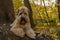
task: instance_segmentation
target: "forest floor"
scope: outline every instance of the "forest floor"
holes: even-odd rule
[[[54,27],[50,26],[49,27],[35,27],[35,28],[33,28],[35,31],[39,33],[39,35],[43,35],[44,34],[44,36],[47,35],[51,36],[53,38],[53,40],[60,40],[60,26],[54,26]],[[14,34],[10,33],[10,29],[11,27],[10,27],[10,23],[5,23],[4,24],[2,23],[0,24],[0,40],[20,40],[20,38],[15,35]],[[32,39],[25,37],[25,39],[21,39],[21,40],[32,40]],[[37,40],[40,40],[42,36],[39,36],[40,39],[37,39]],[[48,40],[48,39],[45,39],[45,37],[44,37],[44,40]],[[47,38],[50,38],[48,36],[46,36]],[[43,40],[43,39],[42,39]],[[50,39],[49,40],[50,40]]]
[[[50,35],[54,40],[60,40],[60,25],[56,25],[58,26],[48,26],[36,27],[33,29],[36,30],[38,32],[40,32],[40,34]]]

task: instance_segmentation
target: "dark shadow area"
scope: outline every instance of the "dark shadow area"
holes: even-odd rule
[[[0,24],[2,23],[9,22],[7,23],[12,22],[14,21],[14,11],[13,7],[12,0],[0,0]]]

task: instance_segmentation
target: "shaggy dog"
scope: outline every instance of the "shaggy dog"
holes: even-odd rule
[[[17,16],[15,20],[11,25],[12,26],[11,31],[16,35],[20,37],[24,37],[25,35],[25,34],[29,37],[33,39],[35,39],[36,34],[35,33],[31,27],[30,21],[29,18],[29,12],[28,14],[29,11],[27,7],[23,6],[23,7],[18,8],[17,13],[16,11]]]

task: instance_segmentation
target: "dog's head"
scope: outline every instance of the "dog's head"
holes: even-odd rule
[[[17,12],[17,16],[18,16],[20,20],[20,24],[23,25],[25,25],[28,21],[29,23],[29,16],[28,12],[29,12],[28,8],[23,6],[23,7],[18,8]]]

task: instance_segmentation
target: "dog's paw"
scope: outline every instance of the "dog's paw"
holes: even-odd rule
[[[29,29],[26,31],[26,35],[31,38],[34,39],[37,39],[35,38],[36,36],[35,32],[31,29]]]
[[[23,29],[21,28],[11,28],[11,30],[16,36],[23,37],[25,36],[25,33]]]

